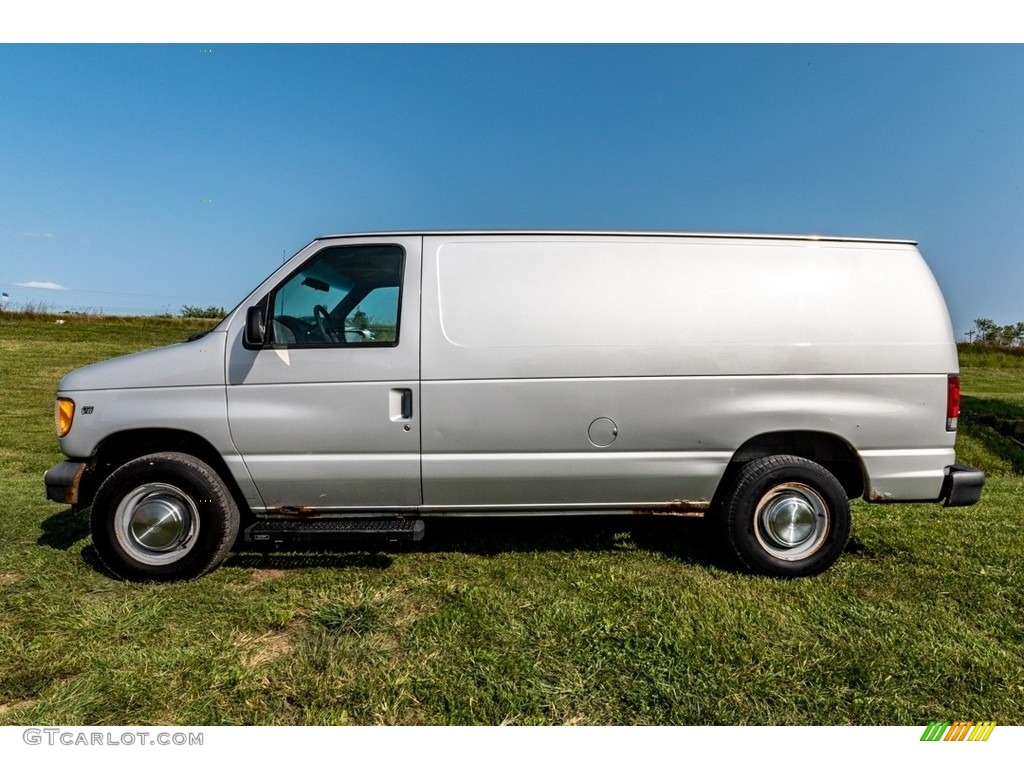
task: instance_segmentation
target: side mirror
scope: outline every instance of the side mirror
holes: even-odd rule
[[[262,307],[257,305],[248,308],[246,316],[246,320],[244,332],[244,345],[248,348],[261,348],[265,345],[266,339],[266,331],[264,315]]]

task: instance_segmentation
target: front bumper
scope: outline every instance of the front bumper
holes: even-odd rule
[[[81,480],[88,466],[88,462],[72,461],[65,461],[46,470],[44,477],[46,488],[47,498],[52,501],[77,506],[79,502]]]
[[[981,470],[965,465],[955,464],[949,467],[944,481],[940,497],[946,507],[973,505],[979,501],[984,483],[984,474]]]

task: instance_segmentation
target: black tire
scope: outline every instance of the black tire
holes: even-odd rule
[[[823,467],[804,458],[786,455],[777,455],[754,460],[744,465],[736,475],[731,488],[727,489],[717,509],[716,522],[726,548],[746,569],[761,574],[791,578],[818,574],[832,566],[844,550],[850,533],[850,507],[845,490],[835,477]]]
[[[220,564],[230,550],[237,536],[240,520],[239,510],[225,483],[210,466],[190,454],[167,452],[148,455],[129,461],[114,471],[99,487],[92,506],[91,527],[94,547],[102,563],[116,576],[133,581],[190,579],[203,575]]]

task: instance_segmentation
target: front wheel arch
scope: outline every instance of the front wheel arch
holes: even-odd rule
[[[207,464],[224,482],[230,490],[238,508],[244,513],[249,513],[249,504],[219,451],[207,440],[194,433],[182,430],[165,428],[139,428],[110,434],[102,440],[88,459],[89,467],[81,482],[77,507],[83,509],[90,507],[100,486],[115,470],[134,459],[147,455],[161,453],[178,453],[190,455]]]

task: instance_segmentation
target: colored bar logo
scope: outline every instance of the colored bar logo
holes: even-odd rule
[[[996,721],[983,721],[976,723],[972,721],[958,721],[951,723],[947,720],[944,721],[931,721],[921,736],[921,741],[987,741],[996,725]]]

